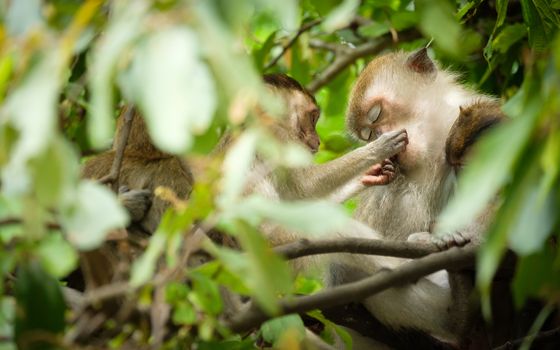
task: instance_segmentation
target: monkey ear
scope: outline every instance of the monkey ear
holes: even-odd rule
[[[422,48],[415,52],[410,55],[407,60],[407,66],[414,71],[420,73],[426,74],[435,72],[436,68],[434,63],[429,57],[427,52],[427,48]]]

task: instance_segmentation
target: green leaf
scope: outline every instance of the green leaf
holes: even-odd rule
[[[200,58],[200,50],[195,33],[185,27],[173,27],[153,33],[140,44],[135,53],[131,67],[128,73],[120,80],[122,88],[128,98],[137,104],[144,113],[152,140],[163,150],[173,153],[182,153],[191,147],[193,140],[193,134],[201,134],[205,132],[210,124],[217,105],[217,100],[213,79],[207,66]]]
[[[164,250],[167,241],[165,232],[159,229],[152,235],[147,249],[133,264],[131,270],[130,284],[134,287],[140,286],[150,280],[154,273],[158,259]]]
[[[9,4],[4,18],[7,29],[10,35],[18,36],[22,36],[33,30],[36,30],[42,27],[43,23],[42,12],[42,2],[39,0],[27,0],[25,1],[16,1]]]
[[[62,294],[57,280],[46,273],[38,262],[32,261],[26,263],[19,269],[15,286],[16,305],[15,338],[19,349],[30,350],[38,350],[59,349],[61,345],[56,343],[65,328],[64,314],[66,309]],[[43,334],[43,337],[33,337],[32,334]]]
[[[27,167],[28,160],[39,155],[55,135],[56,117],[56,109],[60,87],[60,82],[62,75],[61,58],[57,50],[41,56],[21,83],[6,100],[0,111],[4,121],[8,121],[19,136],[13,147],[8,164],[2,170],[2,188],[6,193],[19,194],[28,191],[31,179]]]
[[[78,259],[78,255],[71,245],[61,236],[63,235],[56,233],[58,234],[49,234],[42,240],[40,242],[36,249],[37,255],[48,273],[58,278],[64,277],[77,268]]]
[[[325,19],[322,24],[323,29],[328,32],[332,32],[336,30],[340,29],[348,25],[355,15],[358,9],[360,4],[360,0],[344,0],[344,2],[339,5],[329,13]]]
[[[113,229],[124,227],[127,225],[128,221],[127,213],[119,203],[114,193],[107,188],[89,180],[84,180],[79,183],[74,198],[64,209],[61,218],[61,223],[67,233],[67,237],[70,242],[79,249],[86,250],[92,249],[101,245],[104,241],[107,234]]]
[[[241,218],[256,225],[263,220],[269,220],[283,226],[284,227],[313,235],[325,234],[342,230],[347,229],[351,220],[343,209],[335,203],[331,203],[327,201],[303,201],[285,202],[273,200],[255,194],[247,197],[244,201],[237,204],[236,208],[232,208],[230,214],[234,217]]]
[[[511,46],[526,36],[527,30],[524,24],[519,23],[507,26],[493,39],[492,44],[493,49],[498,51],[502,53],[506,53]]]
[[[512,229],[509,234],[510,247],[519,255],[526,255],[534,253],[542,249],[547,239],[551,233],[557,218],[558,209],[552,192],[542,201],[539,196],[538,186],[536,184],[531,188],[529,188],[523,199],[522,206],[512,224]]]
[[[530,297],[540,297],[553,298],[560,290],[560,271],[555,262],[559,257],[548,246],[541,251],[534,254],[521,257],[518,262],[514,280],[512,286],[515,305],[519,308],[524,305],[525,301]]]
[[[114,123],[113,79],[120,59],[125,51],[142,32],[142,21],[148,6],[147,2],[143,0],[126,2],[126,6],[115,6],[111,11],[112,15],[102,37],[97,41],[88,71],[91,96],[88,121],[88,133],[91,144],[97,148],[108,146],[113,135]]]
[[[9,80],[11,76],[13,68],[14,63],[14,59],[12,55],[6,53],[0,60],[0,105],[3,101],[5,96],[5,92],[7,91]]]
[[[218,315],[222,310],[223,305],[218,285],[208,277],[195,271],[189,271],[189,277],[192,283],[192,290],[189,294],[188,298],[193,304],[202,310],[212,315]]]
[[[295,314],[275,318],[266,322],[261,327],[262,336],[264,340],[276,346],[279,345],[277,344],[288,331],[290,336],[296,336],[298,342],[304,339],[305,333],[305,327],[300,316]]]
[[[251,290],[260,306],[269,314],[273,314],[278,311],[277,298],[280,294],[290,293],[292,287],[292,281],[291,272],[286,262],[273,252],[268,243],[262,235],[250,226],[239,221],[235,223],[237,235],[245,252],[246,252],[249,260],[247,275],[240,276]]]
[[[197,319],[197,315],[195,310],[190,303],[181,302],[176,305],[173,310],[172,320],[175,324],[179,325],[183,324],[184,325],[192,325],[196,323]]]
[[[329,320],[318,310],[314,310],[306,314],[318,320],[325,325],[325,332],[336,333],[344,343],[346,349],[349,350],[353,348],[353,342],[352,338],[348,332],[341,327]],[[331,338],[333,337],[328,337]]]
[[[390,26],[386,23],[376,22],[374,22],[370,24],[365,26],[360,26],[358,31],[361,35],[374,38],[382,35],[389,32],[390,28]]]
[[[218,198],[218,202],[222,207],[227,208],[232,207],[242,193],[245,187],[247,179],[246,175],[254,161],[258,136],[257,132],[251,131],[246,131],[230,148],[223,162],[224,173],[223,186],[223,191]]]

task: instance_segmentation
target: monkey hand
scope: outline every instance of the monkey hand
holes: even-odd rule
[[[365,174],[361,179],[361,183],[365,186],[385,185],[393,181],[395,177],[395,169],[394,165],[390,159],[386,159],[381,163],[375,164],[368,169]]]
[[[401,152],[405,150],[408,143],[408,137],[407,133],[405,129],[400,130],[387,132],[378,137],[376,140],[368,144],[367,147],[370,147],[372,152],[373,158],[376,162],[381,162],[382,160],[390,158]]]
[[[414,233],[408,236],[407,241],[412,242],[416,242],[431,243],[437,246],[441,250],[445,250],[455,246],[463,246],[470,242],[470,239],[458,231],[454,233],[447,234],[442,237],[436,237],[429,232],[422,232]]]
[[[136,189],[132,190],[129,189],[125,186],[121,186],[119,189],[118,197],[122,205],[126,208],[130,215],[132,222],[137,222],[141,221],[144,217],[147,211],[151,205],[152,199],[152,192],[148,190],[140,190]]]

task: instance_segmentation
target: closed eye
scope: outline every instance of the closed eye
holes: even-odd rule
[[[380,104],[376,104],[370,109],[367,115],[367,119],[369,124],[372,124],[377,121],[381,113],[382,109]]]

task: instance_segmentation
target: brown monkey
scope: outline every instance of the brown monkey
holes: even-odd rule
[[[460,107],[460,112],[459,116],[452,126],[446,141],[446,160],[457,172],[462,168],[474,142],[488,130],[508,119],[501,110],[501,103],[498,101],[480,101],[468,106]]]
[[[187,163],[180,157],[162,152],[155,147],[151,141],[144,121],[139,114],[135,113],[132,120],[132,124],[125,151],[119,177],[120,193],[119,197],[131,214],[133,221],[139,221],[139,226],[145,233],[150,234],[155,231],[164,212],[168,206],[168,202],[155,197],[150,207],[144,216],[142,212],[143,198],[138,196],[136,190],[146,190],[152,193],[159,186],[166,186],[175,192],[179,198],[186,198],[190,193],[193,183],[193,176]],[[112,165],[116,150],[115,146],[111,150],[89,159],[84,165],[82,171],[82,177],[86,178],[99,179],[108,174]],[[122,132],[125,110],[117,121],[116,138]]]
[[[144,121],[137,112],[133,111],[133,117],[129,135],[122,162],[119,178],[119,199],[125,208],[129,211],[131,219],[131,226],[129,230],[128,242],[133,242],[132,246],[125,250],[121,249],[117,250],[113,244],[108,244],[98,249],[82,253],[82,267],[87,288],[94,288],[109,283],[122,273],[119,263],[132,259],[143,246],[138,247],[137,241],[155,231],[165,210],[169,207],[167,202],[157,197],[153,198],[153,192],[157,186],[164,186],[170,188],[181,198],[186,198],[190,193],[193,183],[193,177],[189,167],[184,160],[177,156],[165,153],[157,149],[151,141]],[[116,152],[116,144],[113,149],[91,158],[84,165],[82,171],[82,178],[100,179],[109,174]],[[123,131],[124,119],[128,109],[124,109],[118,120],[115,135],[117,140]]]

